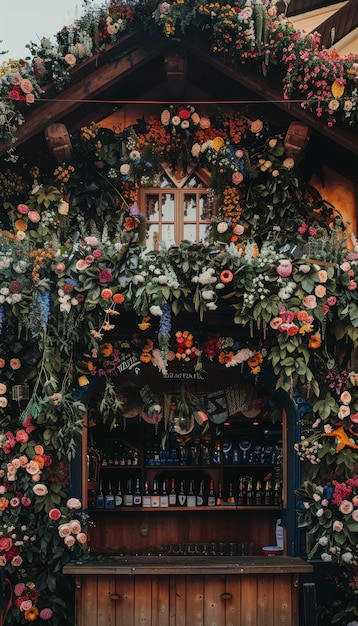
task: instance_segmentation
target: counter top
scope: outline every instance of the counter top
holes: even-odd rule
[[[275,556],[230,557],[210,556],[166,556],[115,556],[91,557],[83,561],[74,561],[65,565],[63,570],[64,574],[86,575],[107,575],[111,574],[120,575],[189,575],[193,574],[210,575],[224,575],[235,574],[240,575],[261,573],[266,574],[303,573],[312,571],[313,566],[299,557]]]

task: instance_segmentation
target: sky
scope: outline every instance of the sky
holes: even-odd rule
[[[81,17],[84,5],[82,0],[0,0],[0,41],[0,51],[7,50],[6,55],[0,55],[0,63],[9,58],[19,59],[30,55],[25,45],[31,41],[39,43],[42,37],[48,37],[52,42],[56,43],[54,35],[65,25],[72,23],[75,19]],[[104,0],[93,3],[98,6],[105,5]]]

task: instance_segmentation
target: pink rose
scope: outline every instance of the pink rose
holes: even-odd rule
[[[194,158],[197,158],[199,155],[201,151],[201,149],[200,144],[196,142],[196,143],[193,144],[191,149],[191,153]]]
[[[81,501],[77,498],[70,498],[69,500],[68,498],[66,505],[69,509],[73,510],[77,510],[81,509],[82,506]]]
[[[14,593],[17,597],[21,596],[23,592],[25,589],[25,584],[21,582],[19,583],[17,583],[14,587]]]
[[[5,556],[4,555],[0,555],[0,567],[5,567],[7,565],[7,561]]]
[[[208,129],[211,127],[211,123],[209,118],[205,117],[201,117],[200,122],[200,128],[204,130],[207,129]]]
[[[11,538],[9,537],[0,537],[0,551],[3,552],[8,552],[11,548],[13,544],[13,542]]]
[[[31,608],[32,606],[32,601],[30,600],[26,600],[22,601],[19,608],[20,608],[20,611],[24,612]]]
[[[23,561],[22,557],[20,555],[16,555],[12,558],[11,563],[11,565],[15,567],[20,567]]]
[[[26,443],[29,439],[29,437],[25,430],[20,429],[20,430],[17,431],[16,436],[16,441],[22,444]]]
[[[76,264],[76,269],[81,271],[86,269],[88,266],[85,260],[83,259],[79,259]]]
[[[60,510],[56,508],[54,508],[49,511],[49,518],[54,521],[58,520],[62,515]]]
[[[161,116],[161,123],[165,126],[169,124],[170,122],[170,114],[169,110],[166,109],[162,111]]]
[[[312,309],[316,308],[317,304],[316,297],[315,295],[309,295],[304,298],[303,303],[306,309]]]
[[[20,214],[24,215],[28,213],[29,209],[27,205],[25,204],[18,204],[17,206],[17,210]]]
[[[318,276],[319,280],[321,283],[325,283],[327,281],[328,275],[327,277],[327,272],[324,270],[319,270],[318,272]]]
[[[352,502],[355,507],[358,507],[358,495],[354,495],[352,499]]]
[[[253,134],[257,134],[260,133],[263,128],[263,123],[259,118],[251,123],[251,127],[250,129]]]
[[[71,520],[69,523],[70,529],[72,533],[76,535],[81,532],[81,525],[79,521],[77,520]]]
[[[46,607],[42,609],[39,614],[40,619],[46,621],[52,618],[53,614],[52,608]]]
[[[346,262],[344,262],[340,265],[340,269],[345,272],[348,272],[351,268],[351,267],[350,263]]]
[[[356,281],[351,280],[348,285],[348,290],[353,291],[357,289],[357,285]]]
[[[81,544],[85,544],[87,540],[87,537],[85,533],[81,532],[82,533],[77,534],[77,541]]]
[[[334,532],[341,532],[343,529],[343,523],[341,521],[337,520],[335,521],[334,522],[332,527]]]
[[[64,524],[59,525],[58,529],[58,533],[61,538],[67,537],[67,536],[71,535],[71,531],[70,527],[68,523],[64,523]]]
[[[352,512],[352,519],[356,522],[358,522],[358,509],[357,509]]]
[[[321,298],[325,296],[326,294],[326,287],[322,285],[317,285],[315,288],[315,295],[319,298]]]
[[[65,62],[71,67],[73,67],[76,63],[76,58],[73,54],[69,53],[64,56],[64,58]]]
[[[40,215],[37,210],[33,210],[28,212],[28,217],[33,223],[37,223],[41,220]]]
[[[327,299],[327,303],[330,307],[335,305],[337,301],[337,298],[334,296],[329,296]]]
[[[74,536],[72,535],[68,535],[64,537],[64,542],[67,547],[70,548],[75,544],[76,540]]]
[[[31,506],[32,502],[30,498],[26,496],[22,496],[21,501],[22,506],[27,507]]]
[[[25,468],[28,462],[28,457],[26,455],[22,455],[19,457],[19,461],[20,467]]]
[[[26,103],[29,104],[33,104],[35,100],[35,97],[33,93],[30,93],[26,94]]]
[[[352,513],[354,507],[353,506],[352,502],[348,500],[343,500],[339,507],[339,511],[343,514],[348,514]]]
[[[40,469],[38,464],[36,461],[30,460],[26,467],[26,471],[31,475],[34,475],[39,473]]]
[[[43,496],[47,495],[48,491],[46,485],[41,483],[42,484],[36,484],[33,488],[33,492],[38,496]]]
[[[63,273],[65,270],[65,264],[64,262],[60,262],[56,264],[55,269],[57,273]]]
[[[340,406],[338,414],[339,419],[343,420],[344,418],[349,416],[350,414],[350,408],[347,406],[344,405]]]
[[[24,94],[29,94],[32,92],[33,88],[32,84],[30,80],[25,78],[21,81],[20,86]]]

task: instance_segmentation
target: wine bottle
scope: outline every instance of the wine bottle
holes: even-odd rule
[[[177,497],[175,487],[175,480],[173,477],[171,480],[171,488],[169,494],[169,506],[176,506],[177,502]]]
[[[196,507],[196,496],[194,492],[194,481],[192,480],[190,480],[189,487],[189,489],[187,497],[187,506],[190,507]]]
[[[99,487],[96,498],[96,506],[98,509],[103,508],[104,508],[104,497],[102,480],[100,480]]]
[[[180,489],[177,500],[178,501],[178,505],[184,507],[187,505],[187,496],[185,492],[185,482],[183,479],[180,484]]]
[[[242,477],[239,480],[238,492],[237,503],[238,506],[243,506],[245,503],[245,496],[244,485]]]
[[[249,507],[250,506],[254,504],[254,498],[253,489],[252,480],[251,477],[248,481],[247,485],[246,496],[246,503]]]
[[[196,496],[196,506],[204,506],[204,482],[203,480],[200,482],[199,491]]]
[[[271,505],[272,503],[272,485],[270,481],[271,480],[266,480],[265,485],[265,505]]]
[[[260,479],[257,479],[256,484],[255,496],[256,500],[256,505],[260,506],[264,504],[264,494],[262,488],[262,484]]]
[[[211,478],[209,485],[208,505],[209,506],[215,506],[216,504],[216,497],[214,487],[214,482]]]
[[[169,498],[167,488],[167,481],[164,479],[162,483],[162,491],[160,495],[160,507],[167,508],[169,505]]]
[[[275,506],[279,506],[281,503],[281,488],[280,481],[277,479],[275,482],[273,498],[274,500],[274,504]]]
[[[216,504],[217,506],[221,506],[223,503],[223,497],[222,484],[219,484],[217,497],[216,498]]]
[[[117,490],[115,496],[115,507],[121,507],[123,504],[123,498],[121,488],[121,484],[119,479],[118,481]]]
[[[106,493],[105,496],[105,508],[114,508],[114,495],[112,489],[112,485],[111,480],[109,480]]]
[[[227,500],[227,504],[230,505],[235,505],[235,498],[233,492],[233,486],[231,482],[229,485],[229,490]]]
[[[136,506],[141,506],[142,502],[142,497],[140,489],[140,479],[138,478],[137,477],[136,481],[134,493],[133,498],[133,505]]]
[[[133,501],[132,484],[132,480],[130,479],[128,479],[127,484],[127,488],[126,492],[124,496],[124,506],[133,506]]]
[[[153,487],[151,497],[151,507],[154,508],[158,508],[160,505],[160,499],[158,491],[158,483],[157,479],[154,479],[153,482]]]
[[[142,506],[146,508],[151,507],[151,497],[149,491],[149,487],[148,482],[146,479],[144,489],[144,493],[142,499]]]

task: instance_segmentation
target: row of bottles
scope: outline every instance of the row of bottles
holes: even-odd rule
[[[215,489],[214,480],[210,480],[208,489],[202,479],[198,485],[194,480],[187,481],[181,480],[178,489],[174,479],[163,479],[160,485],[157,479],[153,480],[152,488],[150,489],[148,480],[145,481],[143,491],[141,488],[140,479],[128,479],[123,492],[120,479],[114,490],[111,479],[107,482],[105,488],[101,479],[96,497],[96,509],[112,509],[122,507],[164,508],[171,507],[186,507],[193,508],[203,506],[213,507],[220,506],[281,506],[281,484],[278,479],[272,484],[271,480],[254,480],[250,477],[241,477],[235,490],[231,482],[224,491],[222,483]]]

